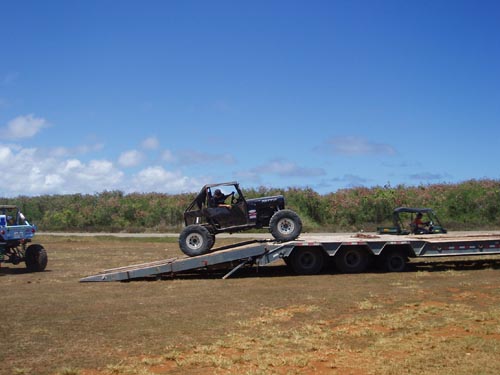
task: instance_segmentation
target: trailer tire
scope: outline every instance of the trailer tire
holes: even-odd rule
[[[187,255],[191,257],[205,254],[209,252],[213,245],[215,241],[215,236],[207,230],[208,229],[200,225],[189,225],[182,231],[179,237],[179,245],[182,252]]]
[[[381,255],[382,259],[382,269],[387,272],[403,272],[407,266],[408,258],[406,254],[400,251],[393,250]]]
[[[360,273],[366,270],[366,269],[370,263],[371,256],[365,249],[358,247],[345,247],[338,252],[334,257],[335,264],[338,270],[343,273]]]
[[[271,218],[269,224],[270,231],[273,237],[278,241],[282,241],[282,242],[295,240],[300,234],[302,230],[302,223],[300,218],[294,211],[285,209],[276,212]]]
[[[29,272],[40,272],[44,271],[46,267],[48,262],[48,258],[47,253],[43,246],[38,244],[32,244],[26,249],[25,256],[25,261],[26,267]]]
[[[309,275],[318,274],[323,268],[325,264],[325,255],[322,249],[305,247],[302,247],[294,249],[289,258],[290,259],[289,263],[291,268],[296,274],[303,275]]]

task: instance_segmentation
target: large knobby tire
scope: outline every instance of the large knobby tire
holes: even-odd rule
[[[46,267],[48,262],[48,258],[47,253],[43,246],[38,244],[32,244],[26,249],[25,256],[25,260],[26,268],[31,272],[39,272],[44,271]]]
[[[359,247],[345,247],[336,254],[334,258],[336,266],[341,273],[359,273],[365,271],[369,264],[371,259],[371,255],[364,249]]]
[[[270,219],[269,228],[272,235],[277,241],[291,241],[296,239],[300,235],[302,228],[302,223],[300,218],[294,211],[288,210],[280,210],[275,213]]]
[[[381,255],[382,259],[382,269],[387,272],[403,272],[406,268],[408,260],[408,256],[405,252],[394,250],[393,250]]]
[[[179,246],[183,253],[191,257],[200,255],[208,253],[212,247],[215,241],[215,236],[209,232],[207,228],[199,225],[189,225],[182,231],[179,237]]]
[[[301,275],[311,275],[318,274],[323,268],[325,264],[325,254],[322,249],[311,247],[296,247],[290,255],[288,264],[295,273]]]

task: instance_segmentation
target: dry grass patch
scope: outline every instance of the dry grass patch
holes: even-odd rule
[[[500,328],[498,270],[487,267],[456,271],[458,267],[446,263],[436,270],[425,264],[426,270],[396,274],[369,273],[354,275],[326,274],[308,277],[291,276],[283,266],[264,267],[258,272],[241,270],[233,278],[222,280],[212,275],[195,276],[151,282],[79,284],[78,279],[104,269],[182,255],[173,239],[61,238],[38,238],[49,251],[49,265],[45,273],[28,274],[21,265],[0,268],[0,282],[5,292],[2,297],[2,312],[6,318],[0,329],[3,347],[0,353],[0,375],[18,375],[203,374],[401,374],[498,374],[500,367],[499,350]]]
[[[395,374],[408,373],[431,374],[498,374],[500,363],[497,357],[499,342],[500,309],[494,308],[486,312],[479,312],[465,305],[426,302],[405,305],[390,313],[378,313],[340,320],[320,321],[311,320],[308,314],[321,308],[317,306],[291,306],[285,309],[262,309],[259,316],[238,324],[241,329],[225,336],[212,345],[201,345],[183,350],[173,349],[163,356],[164,363],[160,366],[148,366],[143,363],[135,364],[116,374],[147,373],[197,374],[206,371],[217,374],[302,374],[332,373],[345,374]],[[286,329],[290,322],[294,323],[294,329]]]

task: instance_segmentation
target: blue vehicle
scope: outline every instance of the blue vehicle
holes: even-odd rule
[[[32,244],[28,246],[35,234],[37,229],[35,225],[31,225],[16,205],[0,205],[0,263],[11,263],[16,265],[24,261],[29,272],[40,272],[45,270],[48,260],[47,253],[43,246],[38,244]]]

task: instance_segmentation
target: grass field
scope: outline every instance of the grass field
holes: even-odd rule
[[[136,281],[124,283],[78,283],[79,279],[104,269],[181,255],[175,239],[91,238],[73,238],[40,236],[35,239],[46,247],[49,257],[47,271],[40,273],[26,273],[23,266],[1,265],[0,274],[2,323],[0,327],[0,374],[100,375],[117,374],[379,374],[500,374],[500,257],[472,261],[446,260],[418,263],[406,273],[381,273],[376,271],[354,275],[337,274],[333,271],[315,276],[292,276],[283,265],[243,270],[230,279],[220,280],[221,274],[188,276],[156,281]]]

